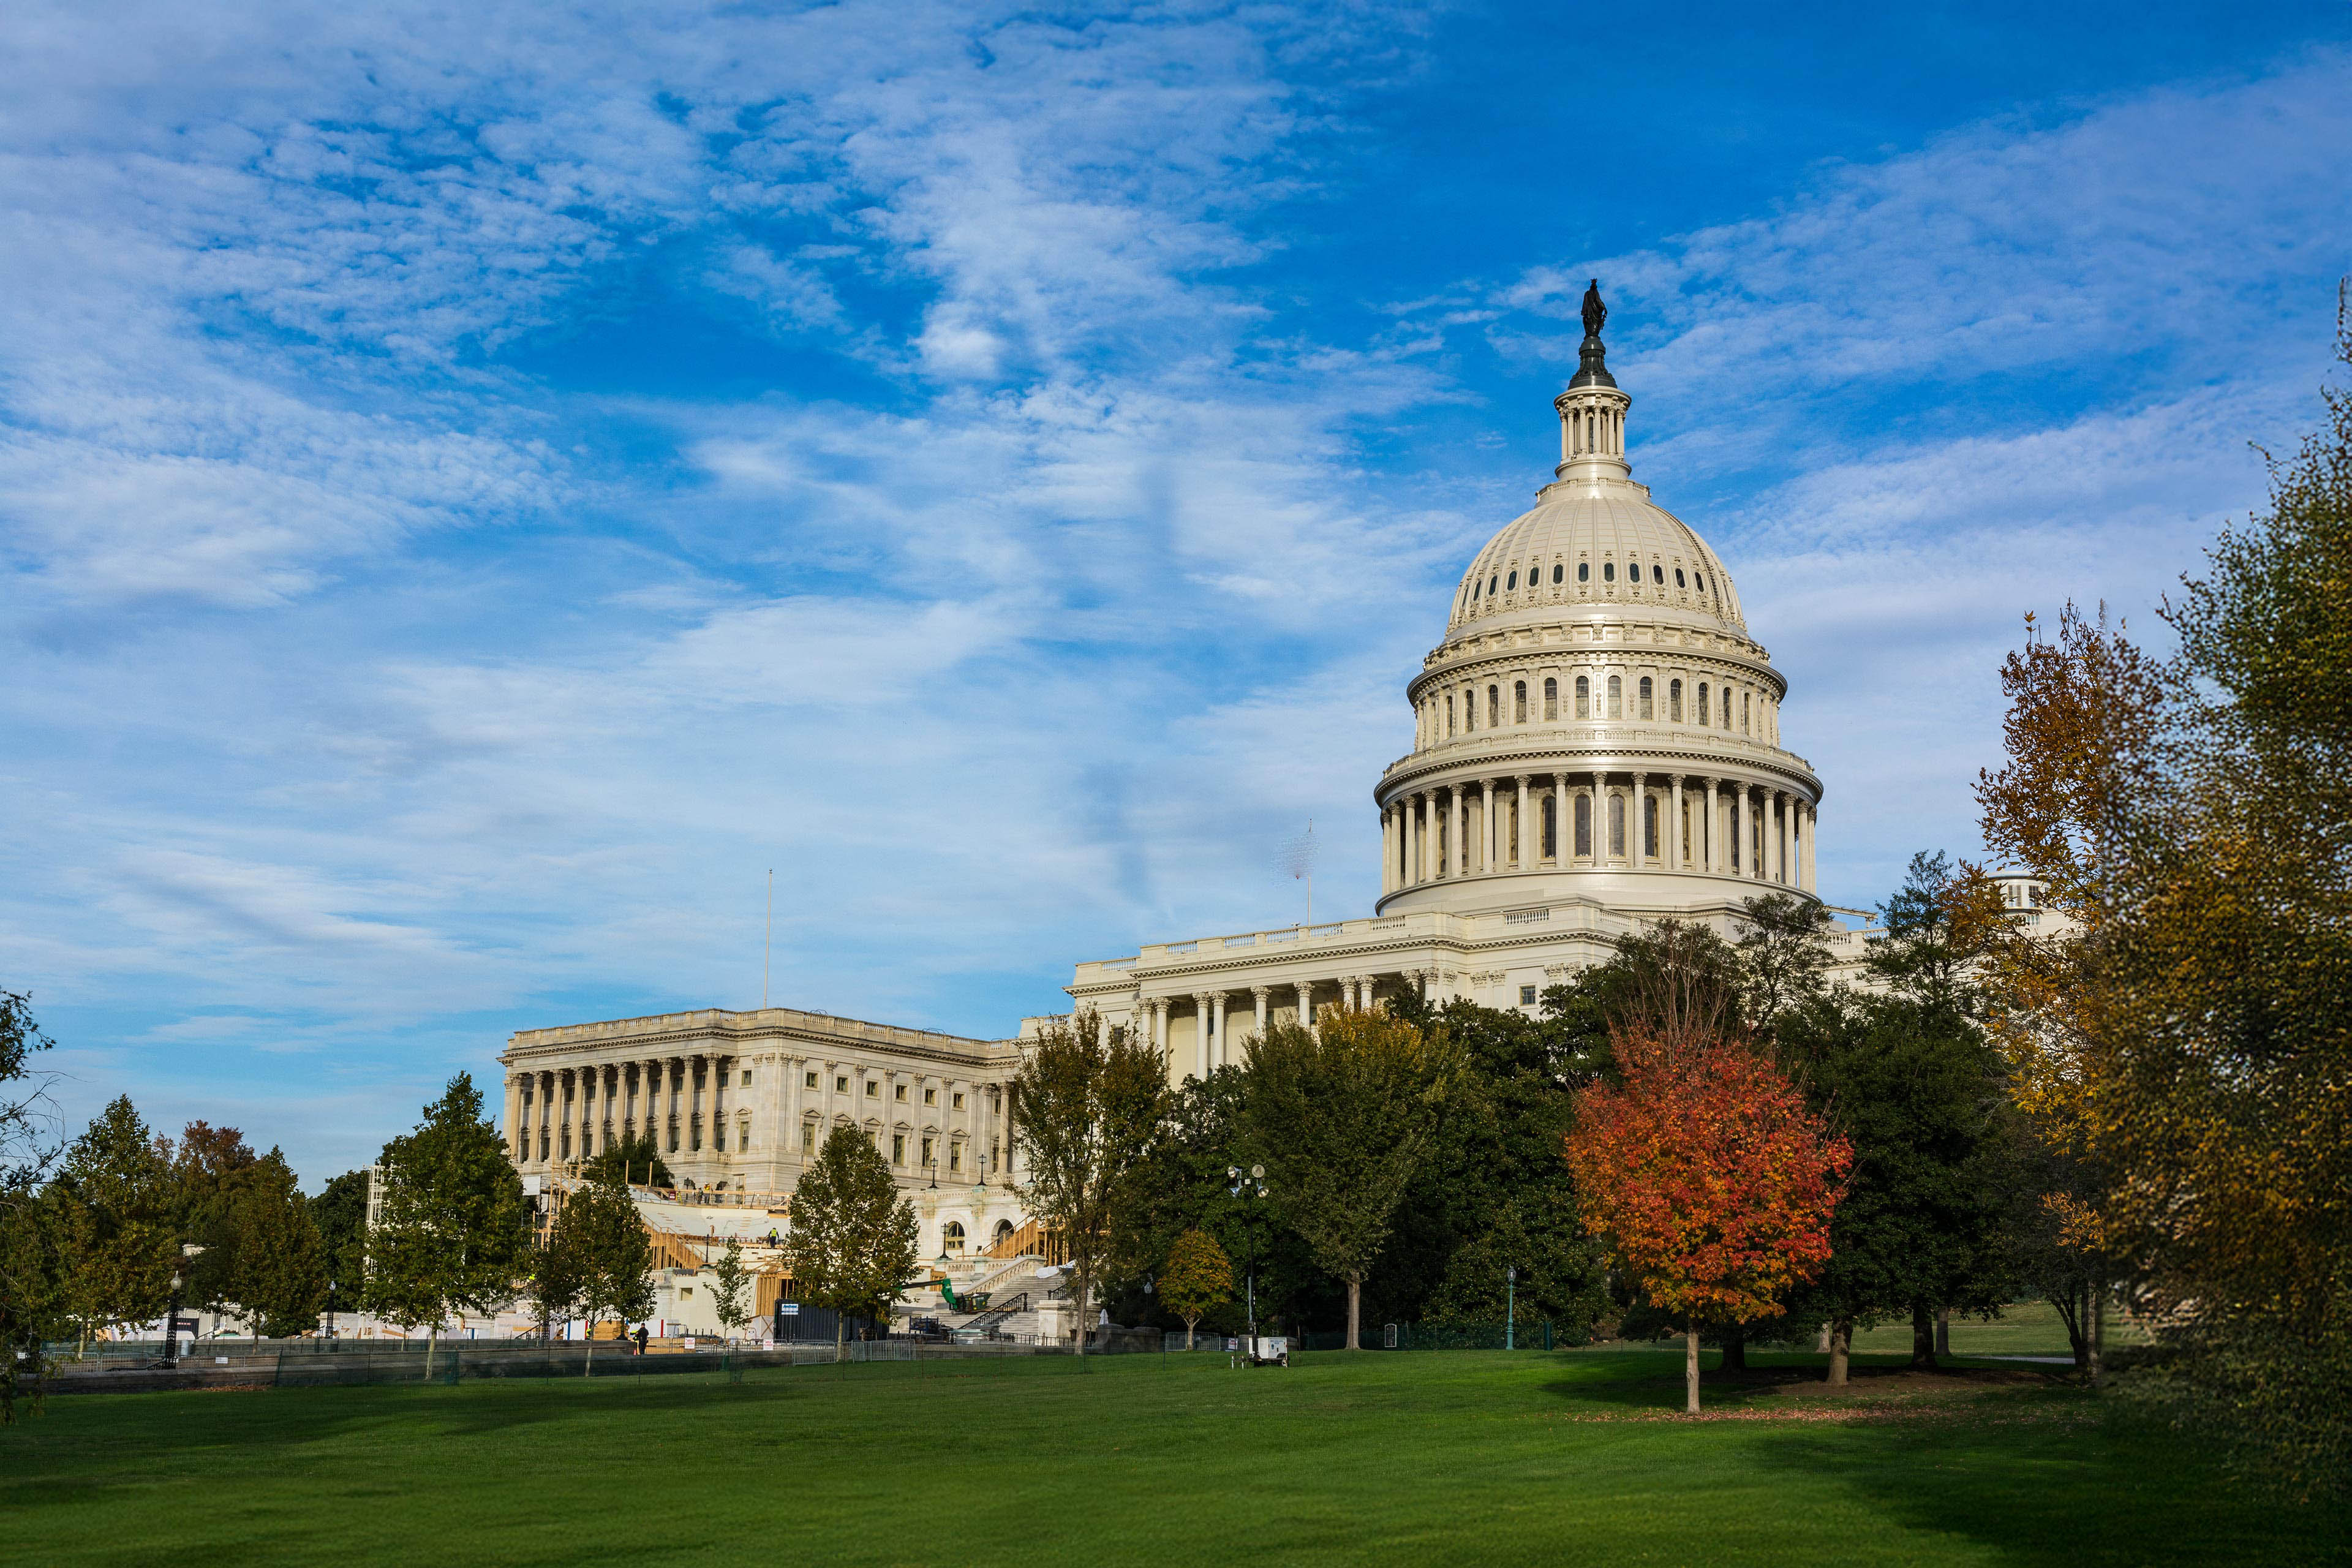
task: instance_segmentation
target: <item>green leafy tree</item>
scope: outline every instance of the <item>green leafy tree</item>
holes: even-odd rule
[[[165,1310],[177,1250],[172,1177],[150,1131],[126,1095],[112,1101],[67,1150],[58,1178],[58,1200],[72,1211],[58,1221],[72,1237],[68,1292],[84,1342],[100,1324],[154,1320]]]
[[[546,1258],[535,1258],[534,1289],[543,1310],[568,1312],[575,1302],[588,1323],[588,1352],[583,1375],[592,1375],[596,1324],[610,1321],[622,1324],[649,1316],[654,1306],[652,1245],[627,1187],[616,1172],[582,1184],[566,1194],[551,1230]]]
[[[224,1227],[230,1238],[235,1266],[228,1290],[259,1336],[289,1337],[314,1331],[327,1298],[328,1261],[326,1250],[295,1175],[275,1146],[245,1173]]]
[[[737,1336],[752,1317],[754,1273],[744,1265],[740,1240],[730,1236],[719,1258],[711,1265],[714,1285],[714,1312],[731,1337]]]
[[[659,1188],[674,1188],[677,1181],[662,1158],[651,1131],[641,1131],[612,1141],[604,1151],[583,1163],[579,1170],[583,1179],[596,1180],[609,1173],[616,1180]]]
[[[332,1177],[310,1203],[313,1224],[319,1233],[327,1289],[327,1311],[341,1312],[358,1310],[364,1299],[366,1245],[366,1210],[368,1173],[364,1171],[352,1171]]]
[[[35,1022],[26,994],[0,990],[0,1425],[15,1421],[25,1378],[40,1376],[42,1344],[71,1321],[68,1237],[60,1233],[61,1210],[43,1194],[43,1178],[55,1152],[45,1142],[46,1129],[54,1124],[46,1094],[49,1076],[32,1068],[33,1057],[53,1044]]]
[[[1125,1213],[1139,1200],[1134,1179],[1150,1152],[1170,1100],[1164,1058],[1156,1048],[1127,1030],[1107,1030],[1089,1008],[1072,1019],[1057,1019],[1045,1026],[1026,1052],[1013,1082],[1013,1136],[1026,1158],[1032,1183],[1024,1194],[1031,1215],[1054,1231],[1066,1248],[1075,1279],[1075,1297],[1083,1317],[1100,1281]],[[1081,1330],[1077,1349],[1084,1354],[1088,1335]]]
[[[199,1119],[186,1124],[179,1140],[157,1139],[157,1150],[169,1162],[174,1226],[181,1239],[203,1249],[184,1263],[185,1301],[224,1317],[236,1301],[242,1260],[235,1213],[259,1161],[237,1128],[219,1127]]]
[[[1827,973],[1833,956],[1827,942],[1837,924],[1829,910],[1815,900],[1776,891],[1745,900],[1738,922],[1736,953],[1743,1021],[1759,1035],[1769,1036],[1783,1014],[1822,997],[1829,991]]]
[[[1268,1170],[1273,1200],[1321,1266],[1347,1287],[1347,1349],[1359,1349],[1362,1284],[1391,1233],[1395,1212],[1430,1145],[1440,1107],[1455,1075],[1452,1044],[1442,1031],[1430,1032],[1385,1012],[1332,1009],[1312,1029],[1292,1023],[1277,1024],[1253,1046],[1245,1070],[1245,1113],[1254,1142]]]
[[[836,1353],[843,1354],[846,1315],[856,1314],[882,1321],[917,1268],[917,1222],[911,1205],[903,1199],[879,1152],[857,1129],[838,1126],[831,1132],[794,1191],[783,1255],[802,1299],[836,1312]]]
[[[1185,1323],[1187,1350],[1192,1349],[1195,1326],[1210,1309],[1233,1300],[1233,1263],[1214,1237],[1197,1228],[1182,1233],[1172,1245],[1157,1282],[1157,1291],[1162,1301]]]
[[[455,1311],[491,1312],[512,1299],[529,1259],[523,1193],[495,1126],[481,1117],[482,1099],[466,1073],[453,1079],[414,1131],[392,1141],[383,1150],[382,1223],[371,1237],[367,1304],[376,1314],[407,1328],[427,1327],[426,1373],[429,1377],[440,1324]]]

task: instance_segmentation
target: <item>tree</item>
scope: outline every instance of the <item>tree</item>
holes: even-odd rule
[[[593,1375],[593,1342],[597,1323],[607,1321],[627,1321],[650,1315],[654,1303],[651,1243],[629,1192],[616,1170],[580,1184],[564,1194],[541,1257],[534,1258],[533,1296],[547,1313],[568,1312],[575,1302],[588,1323],[588,1350],[583,1375]]]
[[[69,1320],[70,1304],[66,1288],[68,1254],[57,1208],[42,1193],[42,1179],[55,1154],[43,1137],[53,1121],[46,1093],[50,1076],[32,1068],[31,1059],[53,1044],[36,1023],[26,994],[0,989],[0,1425],[14,1422],[25,1376],[42,1374],[42,1344]]]
[[[295,1175],[275,1146],[248,1171],[229,1210],[226,1225],[235,1261],[229,1285],[231,1298],[243,1309],[257,1335],[285,1338],[315,1331],[327,1297],[328,1264],[325,1248]]]
[[[1740,1043],[1626,1034],[1614,1042],[1623,1086],[1595,1082],[1579,1092],[1577,1127],[1566,1141],[1566,1157],[1585,1201],[1585,1223],[1660,1308],[1686,1321],[1686,1410],[1698,1411],[1699,1321],[1743,1323],[1781,1312],[1780,1297],[1815,1273],[1830,1256],[1829,1226],[1853,1153],[1843,1139],[1831,1138],[1791,1084],[1755,1051]]]
[[[715,1286],[714,1310],[719,1321],[733,1338],[751,1320],[753,1304],[750,1293],[755,1275],[744,1266],[740,1239],[730,1236],[719,1259],[711,1267]]]
[[[1815,900],[1785,893],[1769,893],[1744,900],[1736,946],[1743,1015],[1748,1026],[1769,1036],[1783,1013],[1822,997],[1828,990],[1826,975],[1832,955],[1826,942],[1836,922],[1829,910]]]
[[[76,1212],[64,1222],[75,1232],[67,1289],[84,1342],[100,1323],[153,1320],[164,1311],[178,1251],[170,1173],[147,1127],[126,1095],[112,1101],[67,1150],[58,1178],[58,1200]]]
[[[604,1150],[583,1163],[579,1173],[583,1179],[595,1180],[608,1173],[626,1184],[634,1183],[658,1188],[672,1188],[677,1181],[662,1158],[654,1136],[649,1131],[633,1133],[610,1142]]]
[[[1027,1048],[1012,1084],[1015,1140],[1025,1155],[1032,1182],[1024,1195],[1032,1216],[1055,1232],[1067,1251],[1079,1312],[1086,1313],[1103,1271],[1123,1212],[1137,1198],[1132,1178],[1150,1150],[1170,1099],[1162,1054],[1133,1031],[1107,1029],[1091,1008],[1070,1019],[1053,1019]],[[1083,1356],[1088,1336],[1082,1327],[1077,1349]]]
[[[832,1131],[794,1191],[783,1257],[803,1299],[836,1311],[836,1353],[844,1354],[845,1317],[852,1313],[886,1321],[890,1305],[905,1289],[917,1267],[917,1224],[912,1206],[902,1198],[880,1154],[858,1130],[845,1125]]]
[[[482,1099],[467,1073],[451,1079],[441,1098],[425,1108],[424,1119],[414,1131],[385,1144],[382,1157],[382,1221],[372,1236],[366,1304],[382,1317],[408,1328],[428,1327],[426,1373],[429,1377],[439,1326],[453,1311],[489,1312],[511,1300],[527,1262],[528,1241],[522,1190],[497,1129],[481,1116]]]
[[[175,1228],[180,1240],[202,1248],[184,1264],[187,1301],[221,1316],[236,1302],[240,1261],[233,1214],[259,1160],[236,1127],[215,1128],[204,1120],[188,1122],[176,1143],[168,1138],[156,1139],[157,1152],[169,1163]]]
[[[345,1173],[331,1179],[310,1203],[311,1218],[320,1237],[327,1294],[327,1310],[330,1313],[358,1310],[364,1298],[368,1173],[362,1170]]]
[[[1233,1300],[1233,1267],[1229,1258],[1213,1237],[1197,1228],[1180,1235],[1170,1251],[1158,1281],[1158,1293],[1164,1304],[1185,1323],[1187,1351],[1192,1348],[1195,1324],[1210,1309]]]
[[[1295,1023],[1276,1024],[1253,1046],[1245,1069],[1245,1113],[1254,1143],[1269,1170],[1274,1202],[1324,1268],[1345,1283],[1348,1292],[1347,1349],[1359,1350],[1362,1283],[1391,1234],[1397,1206],[1429,1149],[1440,1106],[1455,1074],[1453,1045],[1442,1031],[1429,1032],[1387,1012],[1328,1009],[1313,1030]]]

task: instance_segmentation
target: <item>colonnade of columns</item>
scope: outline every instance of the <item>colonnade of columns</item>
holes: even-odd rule
[[[609,1147],[614,1140],[643,1132],[654,1136],[656,1148],[667,1153],[699,1152],[707,1136],[724,1139],[725,1089],[733,1057],[698,1054],[528,1071],[508,1077],[506,1126],[509,1144],[520,1163],[589,1158]]]
[[[1703,871],[1815,889],[1816,808],[1801,795],[1769,784],[1705,775],[1598,770],[1589,773],[1559,772],[1465,781],[1398,795],[1383,810],[1383,894],[1446,879],[1544,867]],[[1552,832],[1544,832],[1548,805]]]
[[[1171,1026],[1181,1002],[1190,1000],[1195,1026],[1192,1067],[1195,1075],[1205,1079],[1219,1067],[1241,1064],[1241,1049],[1234,1038],[1237,1012],[1233,1004],[1238,993],[1221,989],[1191,994],[1141,998],[1136,1004],[1136,1018],[1155,1047],[1165,1056],[1171,1051]],[[1391,992],[1424,986],[1433,976],[1423,970],[1382,974],[1360,973],[1319,980],[1248,986],[1254,1024],[1250,1033],[1262,1036],[1269,1026],[1277,995],[1286,1004],[1295,997],[1297,1019],[1312,1025],[1317,1006],[1336,1004],[1359,1011],[1373,1006],[1384,983]]]

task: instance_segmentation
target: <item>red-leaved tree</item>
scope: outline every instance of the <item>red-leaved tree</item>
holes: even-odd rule
[[[1586,1228],[1607,1240],[1617,1266],[1635,1277],[1655,1304],[1686,1321],[1686,1410],[1699,1411],[1699,1321],[1747,1322],[1782,1312],[1781,1297],[1813,1276],[1830,1257],[1829,1228],[1853,1155],[1846,1140],[1831,1136],[1788,1079],[1743,1042],[1711,1037],[1671,1042],[1652,1032],[1628,1033],[1614,1040],[1623,1087],[1597,1083],[1580,1092],[1576,1129],[1565,1139],[1568,1162],[1580,1186]]]

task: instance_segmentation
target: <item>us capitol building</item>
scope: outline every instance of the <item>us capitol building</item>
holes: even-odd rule
[[[1732,931],[1742,901],[1773,889],[1812,896],[1821,780],[1780,738],[1786,681],[1746,626],[1733,579],[1708,544],[1633,479],[1626,454],[1630,398],[1606,367],[1598,287],[1587,292],[1580,371],[1555,401],[1561,458],[1531,509],[1496,532],[1472,559],[1449,604],[1444,637],[1405,686],[1413,744],[1374,784],[1382,833],[1381,899],[1368,918],[1162,942],[1077,965],[1068,993],[1111,1026],[1140,1029],[1165,1052],[1171,1081],[1238,1061],[1250,1035],[1334,1003],[1362,1006],[1410,991],[1532,1010],[1541,991],[1611,954],[1615,938],[1669,915]],[[506,1051],[504,1127],[526,1178],[650,1128],[680,1182],[701,1189],[787,1194],[832,1126],[865,1128],[916,1200],[925,1249],[950,1257],[1003,1241],[1024,1217],[1014,1193],[1005,1089],[1034,1019],[1008,1040],[967,1038],[780,1008],[690,1013],[516,1032]]]

